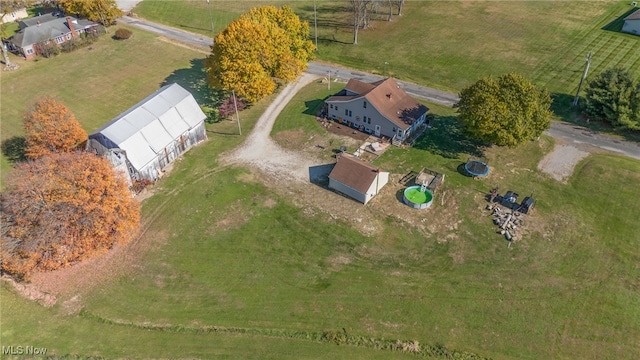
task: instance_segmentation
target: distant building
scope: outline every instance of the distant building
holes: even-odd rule
[[[0,23],[8,23],[20,20],[29,16],[28,15],[26,8],[22,8],[12,12],[5,15],[0,19]]]
[[[116,169],[122,170],[131,180],[156,179],[160,176],[163,169],[181,154],[207,138],[204,123],[206,117],[193,97],[189,92],[177,84],[171,84],[163,87],[148,97],[129,109],[95,132],[89,135],[86,149],[107,157]]]
[[[621,31],[624,32],[637,35],[640,35],[640,8],[633,13],[628,16],[624,19],[624,24]]]
[[[368,203],[388,182],[390,173],[381,171],[380,169],[350,154],[343,153],[339,155],[336,164],[329,176],[329,188],[333,189],[354,199],[364,204]]]
[[[83,33],[97,29],[98,24],[92,21],[80,19],[70,16],[59,16],[60,13],[50,13],[43,15],[23,20],[19,22],[20,31],[9,39],[10,46],[13,50],[18,52],[28,60],[36,57],[37,55],[42,54],[45,47],[53,44],[60,45],[77,37]]]
[[[377,136],[384,136],[399,142],[403,142],[422,125],[426,123],[426,115],[429,109],[425,106],[419,103],[405,92],[392,77],[372,83],[367,83],[354,79],[350,79],[343,90],[327,99],[325,103],[328,117],[346,125]]]

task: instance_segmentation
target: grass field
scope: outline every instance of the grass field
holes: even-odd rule
[[[640,52],[636,51],[640,46],[640,37],[619,33],[620,19],[631,9],[627,1],[619,2],[582,1],[578,3],[563,1],[430,1],[406,1],[403,17],[394,16],[391,22],[386,21],[387,8],[381,8],[378,14],[374,14],[371,28],[360,32],[358,46],[352,45],[353,37],[349,10],[346,4],[334,1],[317,1],[319,59],[379,74],[385,73],[398,78],[451,91],[458,91],[483,76],[519,72],[555,93],[574,95],[582,72],[586,53],[593,50],[592,74],[610,67],[623,66],[640,76]],[[145,0],[134,10],[139,16],[203,34],[211,34],[210,17],[203,1],[179,1]],[[215,32],[221,31],[230,20],[251,8],[265,2],[247,1],[234,2],[216,1],[211,4]],[[313,1],[290,1],[275,3],[291,5],[300,17],[311,24],[313,38]]]
[[[86,291],[64,293],[55,307],[47,309],[18,297],[3,283],[0,308],[2,345],[48,347],[49,353],[116,358],[308,358],[387,359],[416,358],[409,354],[371,349],[365,345],[338,345],[317,338],[324,330],[375,339],[400,339],[502,359],[581,358],[608,359],[640,359],[640,279],[636,276],[640,259],[637,184],[640,179],[640,162],[607,154],[592,155],[580,163],[569,183],[562,184],[535,170],[540,159],[553,147],[553,140],[545,136],[518,149],[482,149],[462,135],[452,110],[428,103],[435,117],[432,129],[410,149],[391,148],[375,164],[397,175],[426,166],[446,174],[445,186],[436,192],[433,207],[424,212],[425,227],[385,215],[376,199],[365,209],[383,224],[372,237],[356,231],[346,219],[337,219],[263,184],[245,168],[219,167],[218,155],[242,142],[234,122],[226,121],[208,126],[210,140],[188,152],[169,176],[157,183],[155,195],[143,203],[143,216],[148,230],[136,244],[143,249],[125,269],[113,269],[114,278]],[[20,115],[31,100],[43,94],[54,94],[69,106],[89,132],[149,94],[167,81],[175,81],[194,91],[199,99],[208,97],[200,82],[202,54],[163,42],[136,29],[134,37],[125,43],[102,39],[92,50],[27,64],[2,78],[2,137],[20,135]],[[495,185],[527,194],[534,191],[538,201],[527,236],[509,248],[483,209],[483,195]],[[327,91],[316,84],[302,90],[277,121],[273,135],[297,129],[319,136],[324,132],[311,114]],[[410,2],[405,15],[407,19],[424,4],[434,11],[445,4],[484,14],[503,13],[490,3]],[[493,168],[490,177],[476,181],[459,173],[459,166],[471,155],[485,157]],[[589,18],[604,19],[610,3],[593,3],[593,9],[581,9],[562,26],[569,28]],[[272,97],[241,113],[243,134],[247,134]],[[468,81],[451,72],[433,84],[448,84],[454,77],[461,85]],[[489,68],[489,60],[466,74],[470,78]],[[530,46],[549,56],[561,56],[539,44]],[[318,196],[332,199],[338,195],[317,188]],[[77,294],[81,307],[67,301]],[[509,2],[506,7],[536,6]],[[526,63],[518,53],[513,61]],[[428,84],[429,72],[420,75]],[[199,15],[208,10],[201,3]],[[198,27],[207,28],[207,18]],[[346,31],[335,36],[347,38]]]

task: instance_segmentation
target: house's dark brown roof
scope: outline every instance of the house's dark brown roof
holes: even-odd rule
[[[367,83],[354,79],[350,79],[346,85],[345,88],[346,89],[362,96],[362,95],[366,95],[369,91],[373,90],[381,81],[379,81],[375,83]]]
[[[640,20],[640,9],[639,9],[625,18],[624,20]]]
[[[362,193],[366,193],[375,179],[379,171],[378,168],[349,154],[342,153],[339,157],[335,166],[328,177],[333,179]]]
[[[332,96],[326,101],[347,101],[359,97],[363,97],[379,111],[383,115],[403,130],[407,128],[423,114],[429,111],[427,107],[419,103],[398,86],[395,80],[391,78],[387,78],[373,83],[365,83],[355,79],[350,79],[344,89],[360,94],[355,96]]]

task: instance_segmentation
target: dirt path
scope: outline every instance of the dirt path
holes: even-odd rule
[[[315,75],[305,73],[295,81],[287,85],[261,116],[250,134],[241,146],[222,156],[222,162],[227,164],[242,163],[261,170],[280,180],[294,180],[300,182],[307,182],[309,178],[309,166],[320,164],[319,160],[283,149],[271,139],[270,134],[276,119],[282,110],[299,90],[319,77]]]

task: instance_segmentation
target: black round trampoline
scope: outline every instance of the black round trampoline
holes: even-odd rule
[[[485,163],[479,160],[468,160],[464,167],[465,169],[469,174],[474,177],[483,177],[488,175],[490,170],[489,166]]]

